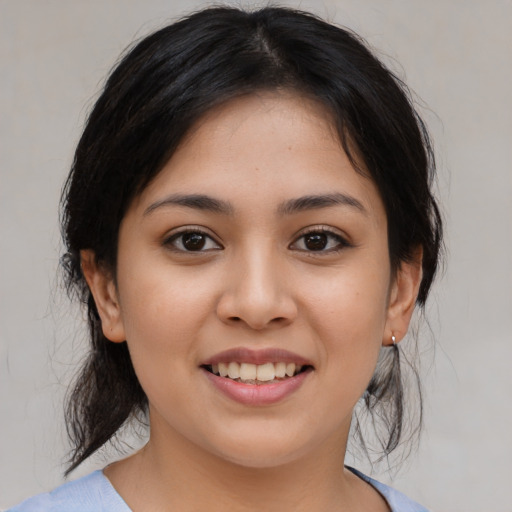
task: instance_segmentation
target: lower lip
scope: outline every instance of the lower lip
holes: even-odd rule
[[[245,405],[258,406],[270,405],[279,402],[289,396],[297,390],[312,371],[310,368],[292,377],[273,383],[256,385],[252,384],[246,384],[218,376],[203,368],[202,370],[213,385],[226,396],[236,401]]]

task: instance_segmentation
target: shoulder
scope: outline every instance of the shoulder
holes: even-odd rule
[[[103,473],[99,470],[77,480],[66,483],[47,493],[40,494],[28,499],[5,512],[98,512],[102,511],[117,512],[130,512],[129,508],[117,493]]]
[[[386,500],[392,512],[429,512],[426,508],[412,500],[398,491],[390,487],[367,476],[355,469],[350,467],[346,467],[351,471],[374,487]]]

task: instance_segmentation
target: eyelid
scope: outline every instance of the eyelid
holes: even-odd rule
[[[320,233],[332,236],[340,241],[340,243],[338,247],[331,249],[317,251],[302,249],[295,249],[302,252],[319,256],[335,252],[338,252],[348,247],[353,247],[353,244],[349,241],[348,236],[338,229],[331,226],[323,225],[313,225],[301,229],[294,238],[293,242],[288,246],[293,249],[293,246],[303,237],[309,234],[316,233]]]
[[[197,233],[205,236],[211,239],[220,249],[224,249],[223,245],[219,241],[217,236],[209,229],[205,227],[196,225],[185,225],[174,229],[164,235],[161,245],[169,247],[177,252],[191,254],[198,254],[211,251],[210,250],[196,251],[186,251],[172,246],[172,242],[177,239],[182,235],[188,233]]]

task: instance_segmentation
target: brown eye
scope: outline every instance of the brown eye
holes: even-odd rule
[[[320,251],[325,249],[328,243],[328,236],[324,233],[313,233],[304,236],[304,244],[307,249],[313,251]]]
[[[182,231],[171,236],[171,237],[164,241],[164,245],[168,246],[174,250],[181,252],[205,252],[223,248],[209,235],[199,231]]]
[[[192,251],[197,251],[203,249],[205,245],[206,241],[206,237],[199,233],[188,233],[183,235],[182,236],[182,243],[185,249]]]
[[[307,252],[315,252],[325,254],[339,251],[351,245],[344,238],[337,233],[320,227],[319,229],[310,231],[300,236],[290,247],[292,249]]]

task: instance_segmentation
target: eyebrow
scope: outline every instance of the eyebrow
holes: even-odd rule
[[[174,194],[153,203],[144,211],[144,216],[148,215],[159,208],[173,205],[186,207],[220,214],[229,215],[233,215],[233,208],[231,204],[225,201],[221,200],[202,194],[190,194],[186,195],[178,194]]]
[[[342,193],[331,193],[333,194],[308,195],[286,201],[280,204],[277,210],[278,214],[285,216],[310,210],[320,209],[335,206],[348,206],[357,209],[362,213],[367,214],[366,210],[360,201],[353,197]],[[229,202],[222,200],[203,194],[173,194],[151,204],[144,212],[144,216],[148,215],[160,208],[168,206],[183,206],[194,209],[227,215],[232,215],[234,211],[233,206]]]
[[[278,212],[282,215],[289,215],[309,210],[312,210],[335,206],[348,206],[357,209],[362,213],[367,214],[367,211],[360,201],[353,197],[342,193],[331,193],[333,194],[311,195],[303,196],[295,199],[289,200],[281,204],[278,208]]]

